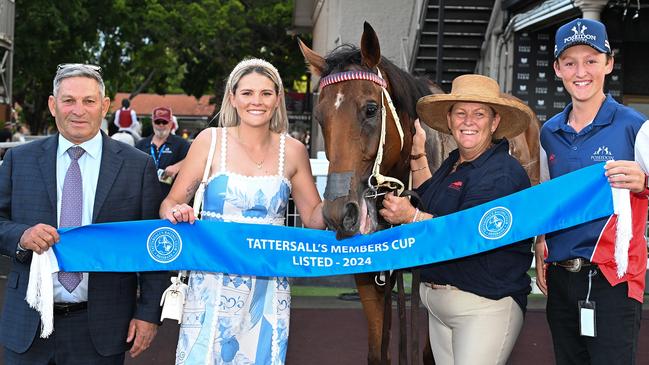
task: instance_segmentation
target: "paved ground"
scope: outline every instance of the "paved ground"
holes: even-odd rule
[[[323,298],[303,297],[293,299],[289,347],[287,357],[287,364],[330,365],[357,365],[366,363],[366,346],[367,338],[364,328],[365,319],[358,303],[341,301],[335,298]],[[526,317],[524,327],[508,364],[515,365],[544,365],[553,363],[551,341],[544,311],[539,308],[544,305],[543,301],[536,300],[531,305]],[[143,358],[127,361],[127,365],[162,364],[173,364],[173,353],[174,341],[177,335],[177,327],[171,323],[164,323],[152,349]],[[638,364],[649,364],[649,311],[645,309],[638,352]],[[392,340],[392,356],[395,360],[397,355],[396,341]],[[420,317],[423,324],[426,320],[426,315],[422,309]],[[421,341],[425,338],[422,328]],[[395,322],[392,328],[396,328]]]
[[[290,338],[287,360],[287,365],[357,365],[366,363],[367,336],[365,330],[365,320],[359,303],[354,301],[344,301],[331,297],[293,297]],[[509,362],[510,365],[521,365],[552,364],[552,350],[549,329],[546,323],[544,309],[545,303],[543,298],[537,296],[531,299],[523,330],[519,338]],[[175,348],[178,332],[178,326],[175,322],[166,320],[151,348],[137,359],[127,359],[126,365],[173,364]],[[638,353],[638,364],[649,364],[649,307],[645,300]],[[352,282],[350,278],[320,279],[321,282],[309,282],[309,284],[340,285],[346,287]],[[5,280],[2,272],[5,268],[0,258],[0,304],[4,301],[4,292]],[[391,349],[393,359],[397,359],[396,340],[393,340]],[[426,315],[422,308],[420,313],[421,323],[426,323]],[[425,338],[422,327],[421,342]],[[0,365],[4,363],[0,354]],[[393,331],[393,339],[398,335]],[[394,322],[393,328],[398,328]]]

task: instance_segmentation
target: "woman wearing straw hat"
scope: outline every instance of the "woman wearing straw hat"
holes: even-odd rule
[[[499,85],[494,79],[479,75],[463,75],[453,81],[451,93],[426,96],[418,101],[417,110],[421,120],[434,129],[452,135],[458,146],[432,175],[424,151],[425,133],[417,120],[411,158],[413,185],[421,197],[421,210],[412,206],[408,200],[390,195],[385,198],[381,215],[392,224],[414,222],[454,213],[513,193],[531,186],[529,180],[520,163],[509,155],[508,139],[524,131],[533,119],[532,111],[522,102],[501,96]],[[527,295],[530,291],[530,279],[527,273],[531,263],[531,240],[526,240],[503,248],[472,256],[427,266],[422,271],[421,298],[429,313],[429,332],[436,364],[505,364],[522,327]]]

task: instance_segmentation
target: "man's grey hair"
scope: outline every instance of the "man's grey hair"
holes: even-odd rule
[[[69,64],[67,65],[59,65],[57,72],[53,81],[53,96],[57,98],[58,91],[62,80],[71,77],[87,77],[96,80],[99,85],[101,99],[105,96],[105,85],[100,72],[100,68],[96,66],[81,64]]]

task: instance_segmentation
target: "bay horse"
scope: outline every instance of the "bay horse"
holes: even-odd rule
[[[352,236],[359,233],[368,233],[388,227],[387,223],[379,219],[376,214],[377,190],[385,188],[377,178],[386,180],[390,188],[397,187],[395,181],[408,181],[409,169],[409,159],[416,116],[416,103],[419,98],[430,93],[429,84],[424,80],[418,80],[381,56],[378,38],[372,27],[365,22],[360,48],[349,45],[340,47],[324,58],[299,41],[300,47],[313,74],[321,77],[321,84],[331,82],[321,88],[314,116],[322,128],[329,167],[323,212],[328,227],[336,231],[338,239]],[[389,334],[384,328],[385,292],[391,293],[390,283],[383,286],[375,284],[375,273],[355,274],[355,280],[368,326],[368,365],[380,364],[382,355],[385,360]],[[394,109],[388,113],[387,101],[384,89],[394,103]],[[378,154],[383,154],[378,166],[374,166]],[[385,145],[380,142],[382,129],[384,134]],[[385,126],[382,127],[382,114],[385,110]]]
[[[313,116],[322,129],[329,166],[323,209],[324,218],[328,228],[335,231],[339,239],[387,228],[388,224],[377,216],[377,207],[381,198],[379,190],[393,190],[404,188],[394,181],[407,182],[410,172],[409,159],[416,116],[416,103],[418,99],[433,92],[443,91],[426,80],[416,78],[399,68],[381,55],[379,41],[374,29],[365,21],[360,48],[350,45],[340,46],[324,58],[298,40],[299,45],[312,74],[320,77],[320,92]],[[368,327],[368,365],[386,363],[386,351],[389,340],[389,310],[384,314],[392,290],[390,284],[376,285],[376,272],[354,275]],[[440,133],[421,123],[427,134],[426,150],[431,171],[435,171],[456,145],[451,136]],[[418,300],[418,289],[413,271],[412,307]],[[524,155],[530,157],[524,138],[517,149]],[[400,343],[400,364],[406,364],[404,343]],[[398,309],[402,321],[401,332],[405,334],[405,313]],[[425,350],[424,363],[433,364],[432,355]],[[416,349],[412,354],[413,363],[418,363]],[[536,170],[538,171],[538,141],[536,145]],[[412,324],[418,320],[418,314],[413,311]],[[413,332],[411,336],[415,346],[417,334]],[[538,140],[538,125],[535,138],[532,131],[531,138]]]

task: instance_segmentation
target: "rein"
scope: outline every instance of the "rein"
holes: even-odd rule
[[[380,174],[380,168],[383,158],[383,152],[385,143],[387,111],[385,106],[386,104],[393,118],[400,137],[400,150],[403,150],[403,142],[404,134],[399,118],[387,89],[387,83],[382,77],[380,70],[377,69],[378,75],[371,72],[363,71],[347,71],[331,74],[320,79],[319,89],[336,83],[353,80],[364,80],[373,82],[381,87],[382,91],[381,126],[381,133],[378,148],[371,175],[368,178],[367,185],[374,193],[366,197],[377,197],[379,188],[386,188],[390,190],[397,191],[397,195],[401,195],[405,188],[403,183],[398,179]]]

